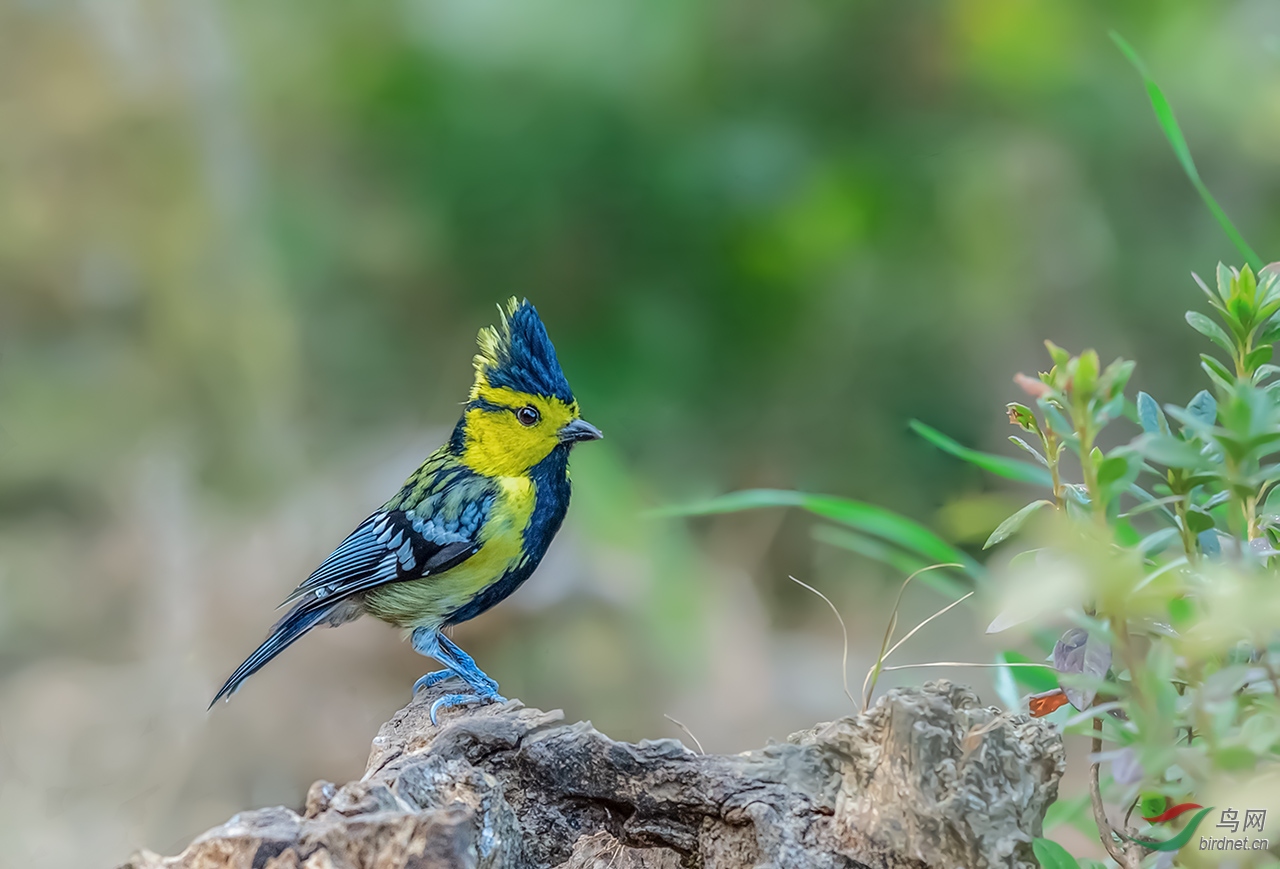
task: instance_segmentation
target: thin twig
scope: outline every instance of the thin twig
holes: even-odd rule
[[[1107,817],[1102,799],[1100,785],[1100,761],[1096,761],[1091,764],[1089,786],[1093,812],[1102,842],[1107,851],[1120,867],[1126,867],[1130,865],[1128,857],[1115,839],[1114,832]],[[1102,726],[1100,719],[1094,718],[1093,728],[1095,732],[1092,742],[1093,755],[1099,755],[1102,750],[1101,730]]]
[[[849,689],[847,675],[848,651],[848,634],[845,622],[838,610],[827,596],[815,588],[792,576],[788,576],[790,580],[820,597],[830,608],[835,615],[842,630],[843,640],[842,663],[841,661],[842,680],[844,692],[852,704],[856,707],[856,703]]]
[[[694,742],[700,754],[706,754],[700,742],[690,729],[684,723],[665,713],[664,712],[663,717],[669,720],[683,730]]]

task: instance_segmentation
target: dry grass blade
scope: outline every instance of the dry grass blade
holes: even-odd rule
[[[850,702],[856,707],[856,702],[849,689],[847,675],[848,651],[848,634],[846,625],[839,611],[827,596],[815,588],[792,576],[788,576],[790,580],[820,597],[829,607],[835,615],[842,629],[843,641],[843,646],[841,668],[843,689]]]
[[[1050,664],[1015,662],[989,663],[940,661],[942,662],[932,662],[887,666],[880,668],[884,671],[890,671],[936,667],[960,667],[983,668],[1026,667],[1035,667],[1053,670]]]
[[[883,663],[890,651],[889,646],[898,621],[898,613],[904,592],[909,583],[919,575],[932,570],[947,568],[957,568],[964,569],[963,565],[956,563],[943,563],[928,566],[915,571],[905,579],[899,589],[887,628],[880,649],[876,662],[868,673],[863,684],[863,698],[862,709],[864,712],[869,705],[879,674],[883,669]]]
[[[672,722],[688,735],[695,744],[700,754],[706,754],[700,742],[690,729],[682,722],[669,715],[664,713],[663,717]]]
[[[884,655],[884,659],[886,659],[916,633],[926,625],[974,595],[977,592],[969,592],[969,593],[926,618],[918,624],[909,632],[889,649]]]

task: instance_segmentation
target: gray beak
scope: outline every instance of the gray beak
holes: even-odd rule
[[[599,429],[582,419],[575,419],[560,429],[557,434],[561,444],[572,444],[577,442],[600,439],[604,436]]]

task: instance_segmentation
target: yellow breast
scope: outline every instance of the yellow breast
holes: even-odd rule
[[[498,581],[524,558],[523,535],[535,505],[535,484],[527,477],[503,477],[498,479],[500,487],[487,521],[480,530],[481,548],[465,561],[447,571],[420,579],[388,583],[368,592],[364,601],[365,610],[373,616],[401,627],[438,627],[448,615],[466,604],[487,587]]]

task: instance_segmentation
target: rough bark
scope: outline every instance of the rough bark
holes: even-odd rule
[[[971,690],[942,681],[889,692],[869,711],[792,735],[787,742],[733,756],[697,754],[671,738],[630,744],[612,741],[586,723],[563,724],[561,713],[525,708],[518,702],[442,713],[439,728],[426,715],[434,693],[423,693],[380,728],[363,778],[340,787],[324,781],[312,785],[302,814],[280,807],[245,812],[198,838],[182,853],[169,859],[143,851],[126,864],[127,869],[408,869],[678,869],[742,869],[962,867],[1036,867],[1030,845],[1056,792],[1064,761],[1061,739],[1051,725],[981,707]]]

